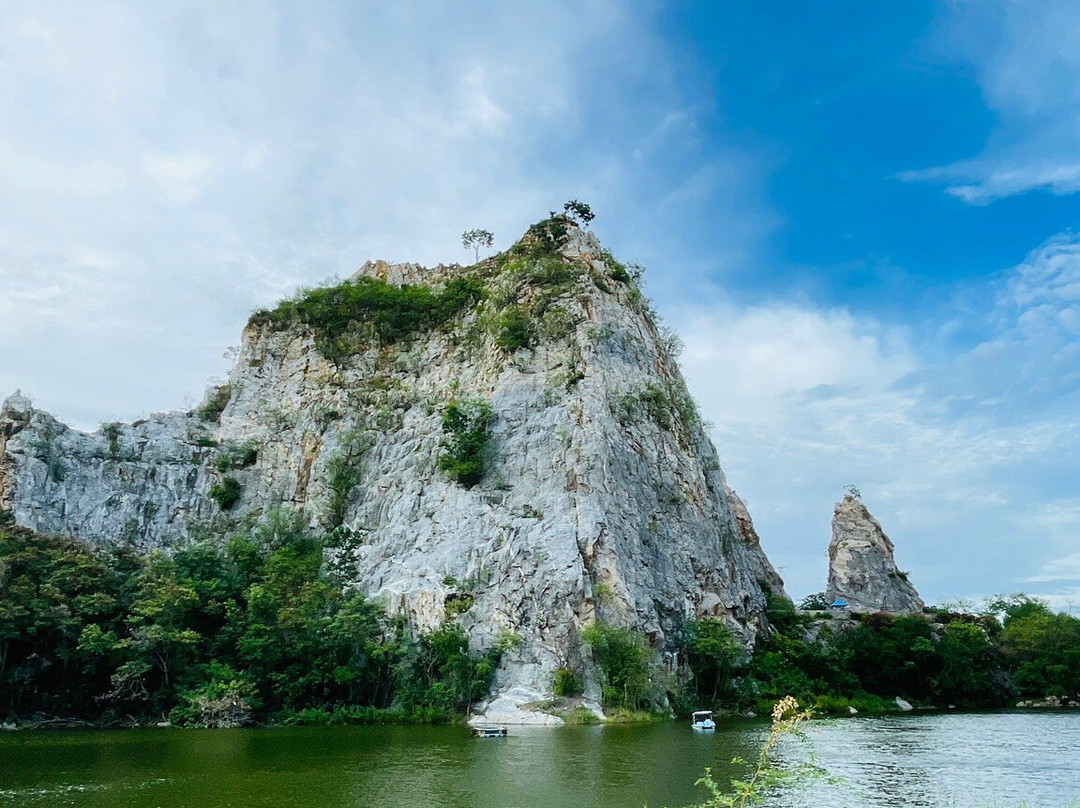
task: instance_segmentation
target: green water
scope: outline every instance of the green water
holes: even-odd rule
[[[703,796],[693,784],[706,766],[713,766],[721,778],[737,773],[728,762],[734,756],[753,757],[766,729],[761,723],[741,722],[723,725],[715,735],[694,735],[684,721],[639,727],[513,728],[506,739],[472,739],[464,728],[368,727],[217,731],[150,730],[95,732],[28,732],[0,734],[0,806],[78,806],[82,808],[292,808],[446,806],[457,808],[562,808],[613,808],[686,804]],[[811,738],[823,763],[844,779],[839,785],[777,795],[775,805],[940,806],[1063,805],[1080,796],[1080,712],[1071,713],[919,716],[822,722],[812,725]]]

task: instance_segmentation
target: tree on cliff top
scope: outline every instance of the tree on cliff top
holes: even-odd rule
[[[464,249],[474,249],[474,261],[479,262],[479,248],[489,248],[493,245],[494,234],[489,230],[476,228],[464,231],[462,235],[462,245]]]

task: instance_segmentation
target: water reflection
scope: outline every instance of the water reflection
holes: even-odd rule
[[[843,778],[837,786],[814,785],[798,798],[786,796],[778,804],[787,805],[821,804],[854,805],[868,808],[906,806],[1064,805],[1080,796],[1080,714],[997,713],[993,714],[950,714],[823,722],[814,725],[815,746],[820,763],[832,774]]]
[[[231,731],[183,731],[12,733],[0,736],[0,806],[74,806],[78,808],[285,808],[447,806],[451,808],[634,808],[685,805],[705,796],[692,783],[710,766],[721,783],[746,771],[730,764],[731,757],[753,758],[764,736],[765,725],[740,722],[722,725],[715,735],[695,735],[684,721],[641,727],[574,727],[559,729],[516,729],[505,739],[475,740],[462,728],[359,727]],[[855,807],[946,806],[961,808],[1027,804],[1050,808],[1080,797],[1080,712],[977,715],[928,715],[816,722],[808,728],[820,762],[842,781],[837,786],[821,783],[775,796],[775,806],[844,805]]]

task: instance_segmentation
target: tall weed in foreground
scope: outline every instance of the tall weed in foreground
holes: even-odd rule
[[[685,808],[744,808],[762,804],[767,796],[783,785],[803,783],[827,777],[824,769],[818,765],[812,752],[804,762],[792,767],[780,766],[772,756],[778,743],[783,736],[793,736],[807,741],[800,725],[811,716],[811,711],[801,709],[795,697],[787,696],[776,703],[772,712],[772,721],[770,734],[761,748],[749,776],[744,780],[732,779],[727,788],[723,788],[713,777],[710,769],[706,768],[703,777],[697,781],[696,785],[704,786],[710,793],[710,797],[704,802]],[[743,766],[747,761],[737,758],[731,762]]]

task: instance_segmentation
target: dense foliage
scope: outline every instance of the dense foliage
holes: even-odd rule
[[[446,720],[486,694],[503,645],[481,655],[470,651],[462,629],[451,623],[428,635],[413,636],[402,622],[388,619],[381,607],[356,591],[346,591],[328,558],[323,537],[309,532],[294,514],[283,510],[222,540],[196,541],[169,554],[158,550],[146,555],[120,544],[96,553],[75,540],[41,536],[16,528],[0,529],[0,719],[59,716],[103,721],[171,718],[174,723],[212,726],[237,725],[256,720],[381,720],[383,710],[394,708],[397,719]]]
[[[848,713],[851,706],[862,712],[890,709],[896,695],[921,705],[981,707],[1010,705],[1017,697],[1032,698],[1055,696],[1080,697],[1080,619],[1064,614],[1054,614],[1047,606],[1024,596],[995,604],[994,614],[976,615],[943,612],[911,617],[871,614],[856,620],[820,620],[813,626],[809,617],[770,599],[769,615],[776,632],[759,642],[748,657],[723,625],[706,621],[690,624],[682,645],[692,671],[694,693],[699,703],[722,707],[759,708],[790,694],[823,712]]]
[[[406,339],[421,331],[440,326],[458,315],[468,306],[475,304],[484,294],[483,283],[477,278],[469,276],[452,279],[441,291],[427,285],[409,285],[395,286],[374,278],[359,276],[334,286],[301,290],[294,298],[282,302],[275,309],[258,311],[252,317],[252,323],[264,323],[280,329],[297,322],[315,330],[317,349],[328,359],[339,360],[354,353],[367,339],[387,344]]]
[[[632,710],[650,709],[655,705],[658,693],[653,674],[654,653],[644,637],[628,629],[621,628],[598,621],[589,625],[582,633],[582,639],[591,649],[593,658],[597,665],[605,707]]]
[[[466,488],[471,488],[482,480],[486,472],[491,437],[489,427],[492,412],[489,404],[481,400],[462,400],[454,399],[444,408],[442,420],[443,437],[441,453],[438,460],[439,469],[446,473],[449,478]]]
[[[12,526],[0,527],[0,720],[61,716],[107,722],[169,718],[180,725],[228,726],[263,720],[338,722],[448,719],[485,695],[509,638],[483,654],[470,651],[465,633],[452,621],[430,634],[416,636],[362,594],[344,589],[341,557],[349,558],[342,529],[321,535],[307,529],[297,515],[283,509],[222,538],[192,542],[172,552],[141,553],[122,543],[94,551],[73,539],[43,536]],[[769,611],[777,630],[748,653],[720,621],[689,622],[679,652],[690,675],[674,676],[657,668],[655,650],[638,633],[597,621],[584,631],[608,710],[649,710],[659,705],[664,687],[676,707],[762,708],[789,694],[823,712],[890,710],[895,695],[916,703],[971,707],[1004,705],[1020,698],[1080,697],[1080,620],[1025,597],[1016,597],[994,604],[994,613],[978,616],[943,612],[921,616],[867,615],[858,620],[816,620],[772,598]],[[552,680],[558,696],[573,698],[582,693],[582,673],[565,667]]]
[[[214,500],[222,510],[230,510],[240,500],[243,490],[243,485],[235,477],[227,476],[212,486],[209,492],[210,498]]]

